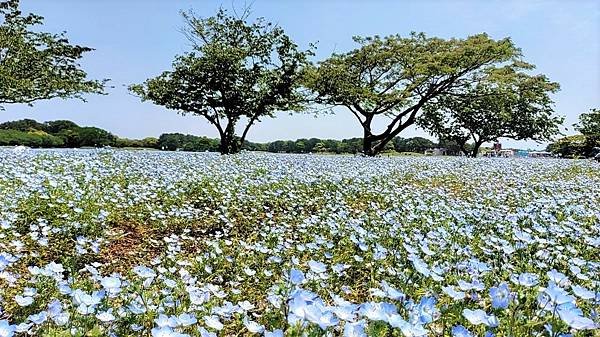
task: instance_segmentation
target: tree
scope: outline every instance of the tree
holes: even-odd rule
[[[579,124],[576,124],[576,130],[582,134],[588,136],[600,136],[600,109],[590,109],[590,112],[586,113],[582,113],[579,117]]]
[[[80,127],[75,123],[71,121],[67,120],[54,120],[56,121],[51,121],[45,122],[45,130],[49,133],[53,134],[58,133],[64,130],[70,130],[68,129],[74,130]]]
[[[587,113],[582,113],[579,117],[579,123],[575,124],[576,130],[582,134],[578,135],[568,136],[560,139],[548,146],[547,150],[554,153],[559,154],[564,157],[591,157],[595,155],[600,147],[600,109],[592,109]]]
[[[570,158],[585,157],[591,156],[593,150],[593,146],[591,146],[588,138],[584,135],[574,135],[561,138],[547,146],[546,150],[562,157]],[[600,143],[597,145],[600,146]]]
[[[365,38],[355,37],[354,41],[360,44],[359,48],[344,54],[335,54],[307,72],[305,83],[315,94],[314,100],[321,104],[346,107],[357,118],[363,129],[363,152],[367,155],[375,155],[384,149],[387,143],[408,127],[414,124],[421,113],[422,107],[433,98],[461,87],[473,81],[485,67],[509,60],[519,55],[519,51],[508,38],[496,41],[483,34],[472,36],[465,39],[450,39],[430,38],[421,33],[413,33],[409,38],[403,38],[397,35],[381,38],[377,36]],[[375,117],[388,117],[390,121],[385,129],[378,133],[372,127]]]
[[[4,123],[0,124],[0,129],[11,130],[16,130],[26,132],[32,130],[40,130],[45,131],[47,126],[43,124],[31,119],[22,119],[22,120],[4,122]]]
[[[61,138],[49,134],[43,131],[39,130],[24,131],[9,129],[0,129],[0,146],[9,146],[20,145],[32,147],[58,147],[63,146],[63,142]]]
[[[549,81],[545,75],[529,75],[520,70],[534,68],[531,65],[519,62],[499,68],[488,69],[487,74],[476,83],[466,86],[460,90],[440,95],[426,105],[425,109],[426,113],[419,120],[420,125],[441,138],[456,142],[464,153],[476,157],[482,144],[486,142],[496,141],[500,138],[509,138],[517,140],[531,139],[540,141],[551,140],[553,136],[559,133],[559,128],[564,118],[553,116],[553,102],[549,95],[559,90],[559,84]],[[469,152],[467,148],[467,141],[473,141],[473,146]]]
[[[405,139],[397,137],[393,140],[394,149],[398,152],[411,152],[422,153],[429,149],[434,148],[436,144],[430,140],[422,137],[416,137]]]
[[[239,18],[230,15],[221,8],[214,17],[198,18],[191,12],[183,14],[188,25],[187,34],[194,43],[193,51],[177,57],[173,64],[173,70],[164,72],[156,78],[149,79],[141,85],[132,85],[131,90],[141,96],[142,100],[148,100],[184,114],[195,114],[203,117],[217,129],[221,138],[220,151],[223,155],[239,152],[251,126],[263,117],[273,117],[276,111],[301,109],[305,98],[299,89],[302,68],[308,63],[307,57],[312,54],[311,51],[301,51],[285,33],[282,28],[275,26],[261,18],[252,23],[247,23],[248,12]],[[240,137],[236,135],[236,124],[243,118],[247,120]]]
[[[78,146],[83,147],[96,147],[113,146],[116,140],[116,137],[107,131],[99,128],[93,127],[80,127],[78,130],[78,136],[79,142]]]
[[[22,103],[31,105],[34,101],[56,98],[73,98],[84,99],[82,93],[102,93],[106,80],[100,81],[87,79],[87,74],[79,66],[78,61],[84,53],[91,51],[91,48],[70,44],[64,34],[56,34],[41,32],[33,28],[43,23],[43,17],[34,14],[22,15],[18,0],[0,1],[0,16],[4,19],[0,27],[0,110],[6,104]]]

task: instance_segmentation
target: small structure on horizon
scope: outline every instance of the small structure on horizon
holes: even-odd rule
[[[425,150],[424,154],[426,155],[433,156],[439,156],[446,155],[447,153],[447,149],[445,148],[433,148]]]
[[[514,157],[515,153],[516,152],[512,149],[506,149],[502,150],[502,149],[496,152],[496,153],[498,157],[502,157],[506,158],[510,157]]]
[[[533,152],[529,152],[529,157],[534,158],[547,158],[554,157],[554,156],[551,152],[543,151],[531,151]]]

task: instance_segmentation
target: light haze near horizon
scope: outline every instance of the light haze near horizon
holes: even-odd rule
[[[600,1],[591,0],[569,1],[357,1],[293,1],[257,0],[252,3],[252,17],[261,16],[279,25],[304,49],[313,41],[317,44],[315,61],[322,60],[334,52],[346,52],[356,47],[352,40],[353,35],[365,36],[399,34],[405,36],[414,31],[444,38],[462,38],[485,31],[496,40],[509,36],[523,52],[525,60],[538,66],[535,72],[543,73],[561,85],[561,91],[553,96],[556,103],[556,114],[566,116],[564,134],[574,134],[573,126],[579,114],[600,105]],[[212,16],[220,6],[230,10],[235,6],[239,11],[246,4],[242,1],[127,0],[106,0],[100,1],[62,0],[44,1],[21,0],[22,10],[45,16],[43,31],[57,32],[66,31],[71,42],[95,48],[93,52],[87,53],[81,63],[92,79],[110,78],[112,87],[105,96],[88,96],[88,102],[58,99],[36,103],[33,107],[7,104],[6,111],[0,112],[0,122],[25,118],[41,121],[67,119],[86,126],[97,126],[122,137],[132,138],[157,137],[162,133],[175,132],[216,137],[219,133],[202,118],[197,116],[183,116],[148,102],[143,103],[127,91],[127,85],[141,82],[171,68],[174,56],[190,50],[190,44],[181,32],[183,24],[179,11],[193,9],[200,16]],[[313,137],[338,139],[362,136],[362,129],[351,113],[340,108],[332,115],[292,114],[280,112],[275,119],[266,118],[250,130],[248,140],[260,142]],[[542,148],[546,145],[533,142],[503,140],[504,147]],[[401,133],[400,137],[423,136],[435,139],[421,130],[410,128]]]

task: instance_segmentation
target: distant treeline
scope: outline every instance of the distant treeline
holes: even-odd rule
[[[187,135],[179,133],[166,133],[157,138],[131,139],[118,137],[105,130],[95,127],[85,127],[68,120],[58,120],[41,123],[31,119],[24,119],[0,124],[0,146],[20,145],[38,148],[53,148],[104,147],[108,146],[120,148],[148,148],[174,151],[215,152],[219,151],[219,139],[202,136]],[[353,138],[341,140],[310,138],[311,139],[279,140],[267,143],[244,142],[243,149],[251,151],[260,151],[280,153],[313,153],[318,152],[341,153],[361,153],[363,148],[362,138]],[[387,147],[387,151],[422,153],[429,149],[440,147],[446,148],[446,154],[458,154],[461,150],[455,143],[449,142],[436,143],[424,137],[402,138],[397,137]]]

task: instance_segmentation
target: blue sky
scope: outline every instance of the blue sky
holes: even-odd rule
[[[315,60],[325,58],[334,51],[341,52],[353,49],[352,35],[397,34],[406,35],[413,31],[446,38],[463,37],[485,31],[494,38],[511,37],[522,50],[526,60],[537,65],[536,72],[544,73],[561,84],[562,90],[554,96],[557,114],[566,116],[567,133],[573,133],[572,125],[580,113],[600,105],[600,1],[592,0],[537,1],[533,0],[507,1],[476,0],[468,1],[417,0],[409,1],[319,1],[255,0],[252,7],[254,16],[261,16],[281,26],[303,48],[316,41],[318,48]],[[140,82],[169,68],[174,56],[189,51],[190,45],[180,31],[183,24],[179,11],[192,8],[201,15],[210,17],[221,4],[229,10],[232,6],[243,7],[244,1],[114,0],[61,0],[43,1],[21,0],[23,9],[45,16],[45,30],[55,32],[66,31],[72,42],[92,47],[96,50],[86,55],[81,64],[93,78],[110,78],[113,87],[106,96],[90,96],[87,102],[54,100],[37,103],[34,107],[12,105],[0,114],[0,121],[27,118],[40,120],[69,119],[81,124],[104,128],[120,136],[136,138],[158,135],[165,132],[177,132],[213,136],[218,134],[200,117],[182,116],[150,103],[143,103],[126,91],[126,85]],[[250,131],[249,140],[264,141],[309,137],[336,138],[360,137],[362,131],[353,116],[342,109],[331,115],[324,116],[279,114],[277,119],[266,119]],[[536,148],[536,143],[505,141],[504,145]],[[401,136],[425,135],[420,129],[405,130]]]

